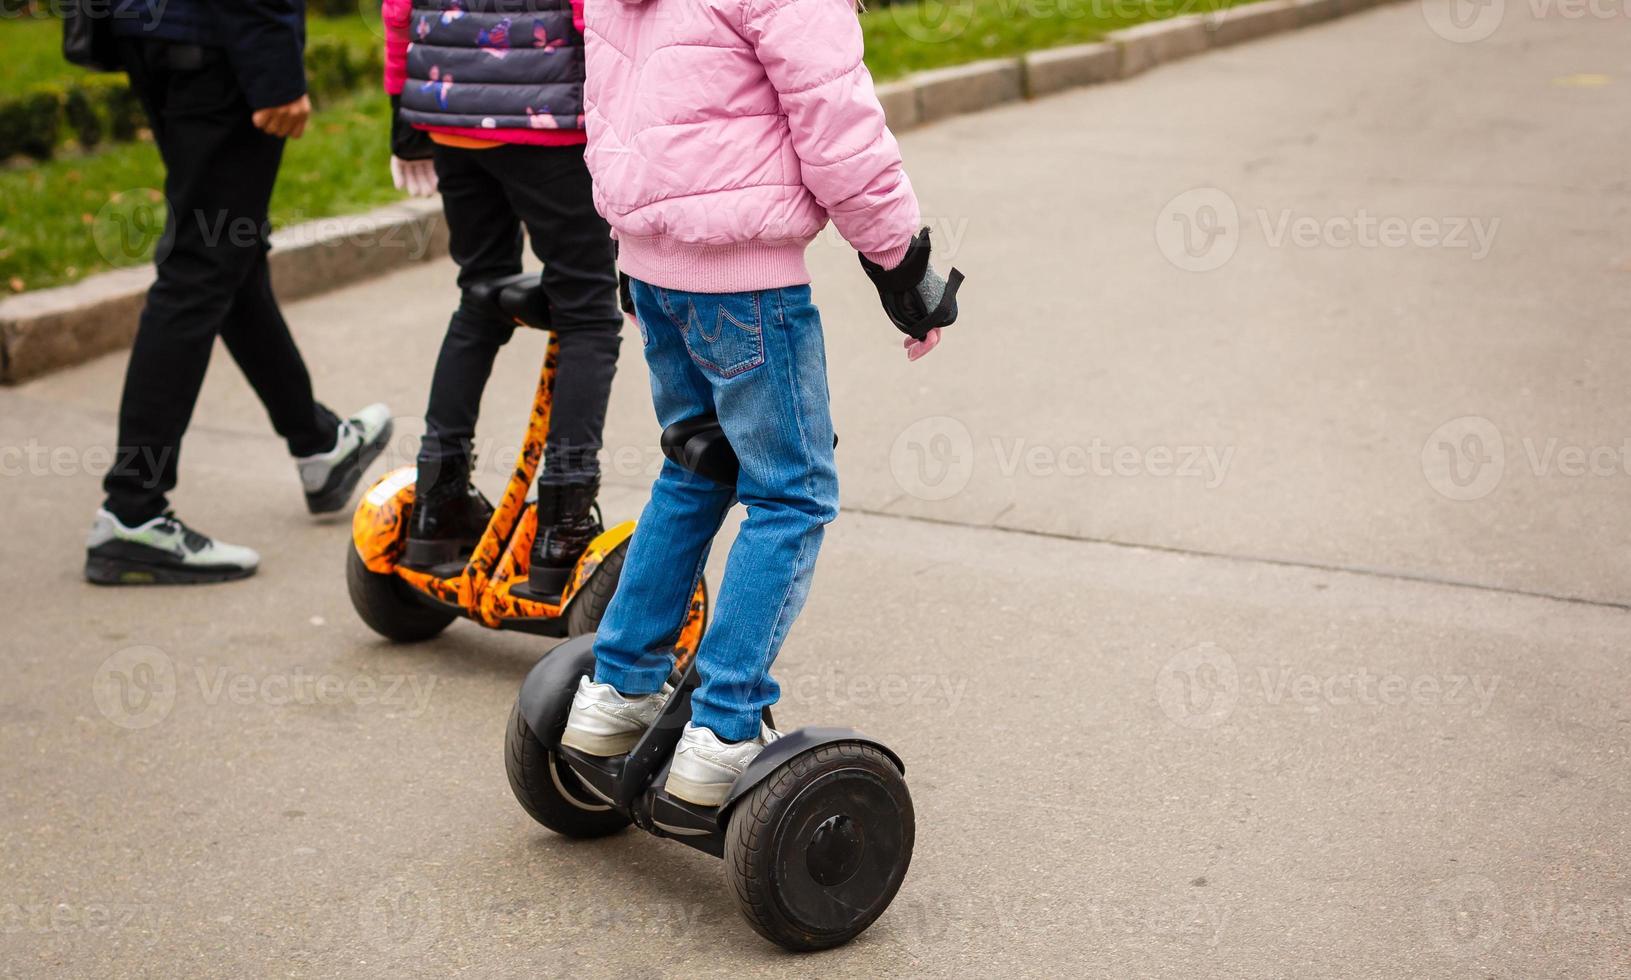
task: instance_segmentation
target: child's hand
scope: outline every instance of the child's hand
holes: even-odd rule
[[[938,345],[941,328],[954,324],[958,315],[956,296],[963,279],[961,272],[954,267],[944,280],[930,264],[930,230],[925,226],[907,245],[904,253],[893,267],[886,269],[863,253],[859,256],[862,267],[877,289],[884,311],[896,328],[908,336],[905,345],[909,360],[916,361]]]
[[[433,161],[428,159],[420,160],[407,160],[394,156],[390,159],[390,169],[394,186],[414,197],[431,197],[437,192],[438,182]]]
[[[908,336],[905,338],[904,345],[909,361],[915,361],[926,355],[936,347],[940,341],[941,329],[937,327],[930,330],[921,341]]]

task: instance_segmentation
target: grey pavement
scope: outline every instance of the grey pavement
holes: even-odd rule
[[[250,583],[187,591],[95,590],[79,582],[79,551],[112,439],[120,356],[0,392],[6,681],[0,693],[0,971],[16,976],[1100,976],[1607,977],[1631,974],[1631,743],[1628,361],[1631,19],[1511,3],[1488,40],[1451,43],[1410,3],[1177,64],[1131,81],[957,119],[906,134],[902,145],[940,242],[968,274],[962,320],[928,361],[907,365],[850,253],[829,236],[811,248],[828,339],[846,513],[829,534],[811,601],[780,659],[784,723],[851,723],[890,742],[906,760],[920,834],[911,873],[892,910],[850,947],[808,958],[778,953],[738,920],[717,860],[635,833],[584,845],[535,826],[512,800],[500,761],[504,723],[520,680],[548,642],[456,624],[432,643],[396,648],[373,637],[351,613],[340,571],[347,526],[306,521],[295,476],[242,379],[218,357],[184,453],[179,511],[200,528],[262,549],[265,569]],[[289,306],[322,395],[341,408],[384,397],[403,418],[392,461],[407,459],[452,290],[444,261]],[[657,437],[636,343],[627,343],[609,427],[609,517],[637,514]],[[527,334],[506,349],[484,405],[482,483],[496,490],[513,454],[543,338]]]

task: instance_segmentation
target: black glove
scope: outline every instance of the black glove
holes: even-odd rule
[[[392,155],[403,160],[424,160],[432,157],[434,144],[427,132],[416,129],[402,119],[400,103],[401,99],[400,95],[393,95],[389,97],[391,109],[391,149]]]
[[[861,266],[878,290],[883,308],[897,329],[916,340],[922,340],[932,329],[952,325],[957,317],[956,295],[964,276],[954,267],[944,280],[934,270],[929,262],[931,249],[929,228],[925,227],[912,239],[902,260],[894,269],[885,269],[861,255]]]

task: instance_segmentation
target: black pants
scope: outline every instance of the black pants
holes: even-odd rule
[[[295,456],[324,452],[335,444],[337,417],[314,401],[309,374],[272,293],[268,265],[268,205],[283,150],[283,140],[262,134],[251,124],[251,110],[220,50],[148,40],[120,39],[121,54],[133,88],[142,102],[166,168],[165,194],[171,212],[156,251],[157,277],[147,296],[127,368],[119,417],[118,452],[105,481],[106,507],[126,525],[146,521],[167,509],[166,494],[176,486],[180,442],[190,421],[216,337],[220,337],[264,405],[278,434]]]
[[[535,254],[543,263],[542,284],[559,331],[559,356],[550,426],[541,481],[548,483],[578,482],[598,474],[604,422],[621,338],[622,315],[618,306],[615,257],[608,224],[595,212],[583,146],[550,147],[507,145],[479,150],[436,146],[435,165],[460,287],[521,272],[523,227]],[[515,327],[505,316],[466,297],[452,316],[434,371],[419,464],[436,472],[445,460],[469,456],[482,396],[499,348],[509,340]]]

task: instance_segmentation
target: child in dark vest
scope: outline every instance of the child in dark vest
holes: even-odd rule
[[[551,423],[538,484],[538,532],[532,549],[530,586],[537,595],[558,596],[579,556],[600,528],[591,511],[599,488],[598,454],[622,328],[614,250],[608,225],[595,210],[584,156],[582,0],[510,0],[502,4],[472,0],[384,0],[385,86],[394,106],[392,171],[398,187],[424,197],[440,189],[459,286],[464,293],[449,325],[433,374],[404,563],[422,568],[465,559],[481,535],[492,509],[470,483],[473,442],[480,400],[497,352],[511,338],[514,322],[469,295],[471,285],[521,272],[523,232],[543,265],[542,284],[555,323],[562,327]]]

